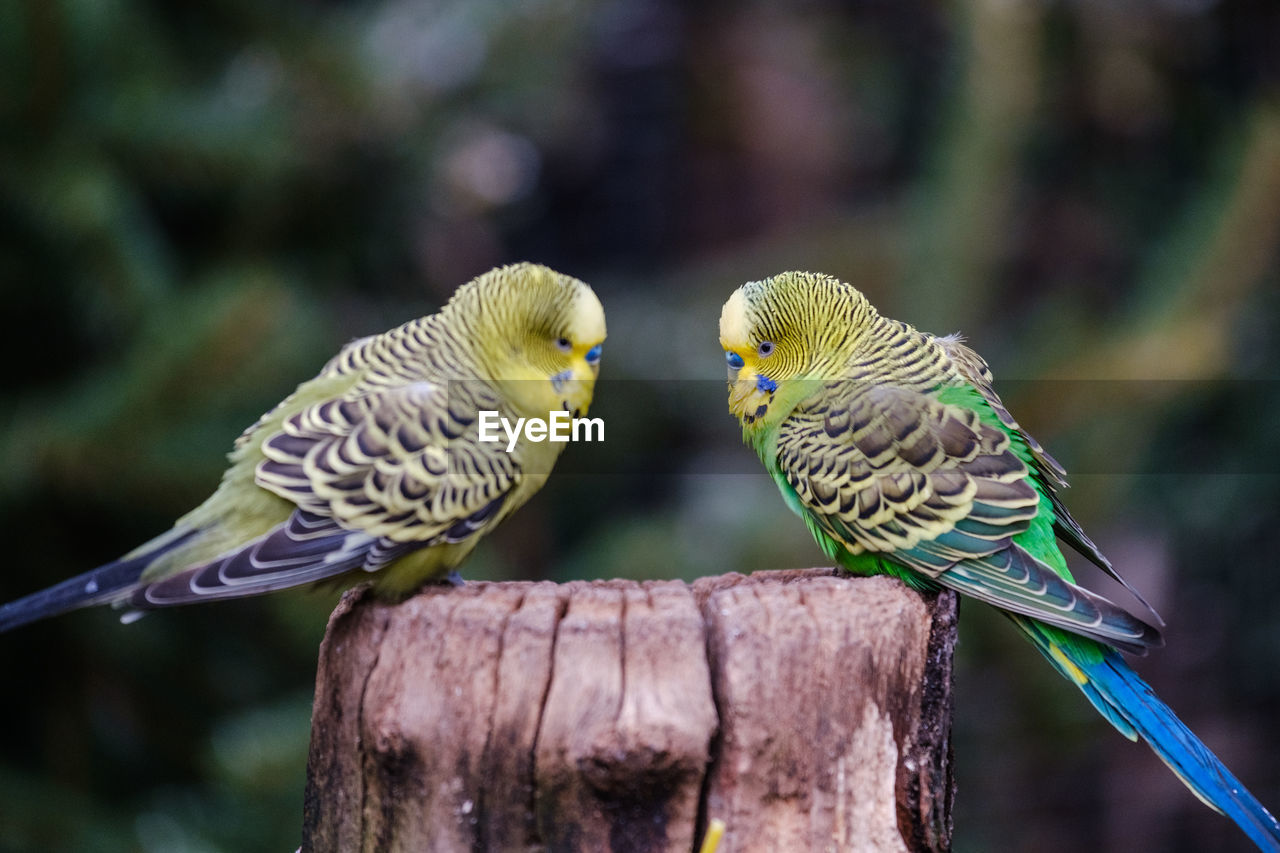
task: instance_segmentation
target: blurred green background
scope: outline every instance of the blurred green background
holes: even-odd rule
[[[686,577],[823,563],[802,524],[788,513],[725,410],[718,306],[740,282],[795,268],[828,271],[860,286],[885,313],[938,333],[962,330],[992,364],[1009,407],[1076,476],[1068,501],[1085,527],[1168,620],[1167,647],[1135,665],[1270,808],[1280,802],[1280,286],[1280,6],[1251,2],[894,2],[743,4],[613,0],[160,3],[149,0],[22,0],[0,5],[0,279],[5,373],[0,385],[0,532],[6,545],[0,599],[11,599],[112,559],[159,532],[213,489],[235,435],[348,341],[436,309],[458,284],[501,262],[539,260],[594,284],[611,326],[596,410],[608,424],[605,444],[570,447],[550,485],[475,554],[467,578]],[[287,851],[297,846],[315,655],[334,596],[296,593],[154,614],[127,628],[109,611],[82,611],[0,637],[0,851]],[[956,850],[1245,850],[1244,836],[1198,803],[1145,748],[1127,744],[998,617],[964,605],[958,670]],[[1127,603],[1117,588],[1083,569],[1085,581]]]

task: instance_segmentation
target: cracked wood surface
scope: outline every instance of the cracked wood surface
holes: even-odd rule
[[[950,764],[951,654],[955,638],[955,597],[923,598],[892,579],[837,577],[828,569],[717,576],[696,581],[485,583],[427,589],[399,605],[383,605],[355,589],[335,610],[320,652],[304,814],[302,851],[690,851],[713,816],[728,824],[720,852],[798,850],[948,850],[953,783]]]

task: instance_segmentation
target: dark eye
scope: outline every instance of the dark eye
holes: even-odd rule
[[[742,369],[744,362],[741,356],[735,352],[727,351],[725,354],[727,365],[734,370]]]
[[[564,337],[557,338],[556,344],[557,348],[566,353],[570,351],[572,346],[570,340]]]
[[[585,359],[587,363],[593,365],[599,363],[602,353],[602,344],[598,344],[591,348],[585,355]]]
[[[772,354],[775,348],[775,344],[770,341],[762,341],[758,347],[758,355],[762,358],[767,357]]]

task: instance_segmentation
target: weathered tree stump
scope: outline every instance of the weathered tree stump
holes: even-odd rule
[[[893,580],[838,578],[828,569],[708,577],[695,582],[470,583],[460,589],[431,588],[394,607],[352,591],[332,615],[320,654],[304,816],[303,851],[691,851],[711,817],[728,824],[720,851],[949,850],[953,785],[950,766],[951,663],[956,611],[952,594],[925,599]]]

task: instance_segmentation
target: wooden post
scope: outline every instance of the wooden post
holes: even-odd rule
[[[727,823],[719,852],[800,850],[948,850],[953,783],[950,763],[951,665],[956,606],[951,593],[926,599],[888,578],[852,579],[819,569],[704,578],[696,582],[469,583],[460,589],[431,588],[396,606],[381,605],[358,590],[348,594],[332,616],[320,654],[304,816],[303,853],[366,851],[692,851],[711,817]]]

